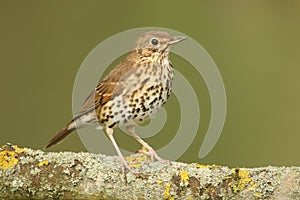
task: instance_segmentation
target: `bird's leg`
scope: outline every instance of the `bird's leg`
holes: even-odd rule
[[[125,172],[125,169],[129,170],[129,171],[134,173],[130,166],[129,166],[127,162],[124,158],[115,140],[113,136],[113,129],[111,128],[106,128],[105,131],[107,135],[111,141],[117,153],[122,165],[122,171]]]
[[[170,161],[161,158],[161,157],[158,156],[158,155],[153,148],[144,141],[137,135],[135,133],[135,127],[133,126],[128,126],[127,129],[128,133],[136,139],[147,151],[143,150],[140,150],[140,152],[145,154],[151,157],[151,160],[153,160],[153,158],[154,158],[160,162],[163,163],[167,163]]]

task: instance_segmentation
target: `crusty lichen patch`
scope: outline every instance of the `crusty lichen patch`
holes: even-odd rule
[[[189,183],[189,175],[187,171],[182,171],[178,174],[180,175],[181,183],[180,183],[182,187],[187,187]]]
[[[18,154],[22,153],[26,150],[23,148],[19,148],[15,145],[11,145],[7,144],[8,145],[4,145],[1,147],[0,156],[0,170],[1,168],[4,172],[7,169],[12,167],[18,164]]]
[[[173,198],[170,192],[171,184],[167,183],[165,187],[165,190],[163,195],[163,199],[168,200],[174,200],[174,196]]]
[[[232,170],[231,178],[231,182],[227,185],[232,188],[233,193],[239,193],[244,191],[247,190],[252,192],[254,198],[260,198],[262,197],[262,193],[257,191],[262,191],[257,188],[258,184],[254,182],[250,176],[250,172],[248,170],[244,169],[239,169],[237,168]]]
[[[48,160],[44,160],[38,163],[39,168],[40,167],[42,166],[46,166],[50,163],[49,162]]]
[[[18,157],[17,153],[16,153],[12,151],[4,150],[0,152],[0,167],[2,170],[6,170],[8,168],[15,166],[18,162]]]
[[[167,164],[151,161],[147,156],[138,154],[132,155],[126,158],[128,162],[137,172],[137,176],[130,172],[126,174],[122,173],[122,168],[118,159],[113,156],[106,156],[101,154],[64,152],[45,152],[38,150],[34,150],[27,148],[23,149],[13,145],[5,145],[0,150],[1,157],[0,180],[0,199],[19,198],[52,199],[130,199],[163,199],[167,200],[178,199],[272,199],[275,190],[282,186],[281,177],[289,173],[300,180],[300,168],[286,168],[270,167],[247,169],[242,168],[233,170],[225,166],[193,164],[189,164],[178,162],[171,162]],[[296,182],[286,181],[286,191],[291,185],[297,185],[300,181]],[[299,199],[300,196],[296,189],[291,199]],[[294,170],[292,174],[290,170]]]
[[[64,190],[69,187],[77,184],[79,180],[79,174],[84,172],[84,170],[76,165],[80,165],[74,158],[72,153],[73,159],[68,159],[65,152],[63,157],[59,158],[60,154],[56,153],[57,156],[53,156],[52,153],[48,153],[37,150],[33,150],[25,148],[20,148],[15,145],[8,144],[1,146],[0,153],[0,176],[2,171],[3,173],[9,169],[13,169],[14,173],[4,173],[2,181],[10,185],[16,190],[15,197],[27,198],[33,195],[37,196],[41,195],[48,198],[57,198],[62,195]],[[0,194],[4,195],[6,190],[5,188],[1,188],[1,179],[0,182]]]
[[[234,193],[240,192],[240,191],[244,190],[247,185],[248,189],[250,188],[253,189],[253,187],[255,187],[255,185],[252,181],[252,180],[249,176],[249,172],[245,170],[235,169],[233,169],[232,172],[232,174],[234,178],[232,182],[229,185],[232,189]]]
[[[212,165],[205,165],[197,163],[191,163],[193,164],[189,164],[189,166],[195,166],[195,167],[204,169],[205,168],[211,169],[215,168],[219,168],[222,167],[214,164]]]
[[[129,166],[132,168],[141,168],[141,167],[143,163],[144,162],[148,160],[148,157],[145,155],[141,155],[143,156],[128,156],[124,158],[128,161]]]

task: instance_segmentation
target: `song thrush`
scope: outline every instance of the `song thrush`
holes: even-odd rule
[[[167,32],[157,31],[149,31],[141,35],[138,39],[133,49],[113,70],[108,73],[105,77],[86,99],[81,109],[67,125],[56,135],[49,141],[45,148],[47,148],[59,142],[75,130],[99,122],[100,128],[104,128],[107,135],[111,141],[124,167],[130,170],[129,166],[123,157],[113,136],[113,128],[121,126],[126,127],[129,133],[147,150],[147,154],[159,161],[163,161],[150,146],[137,135],[135,133],[135,127],[136,123],[142,122],[156,113],[166,102],[171,92],[173,76],[173,67],[169,60],[169,54],[170,46],[185,39],[183,36],[170,36]]]

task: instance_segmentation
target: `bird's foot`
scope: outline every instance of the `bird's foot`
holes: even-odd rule
[[[170,161],[168,160],[166,160],[158,156],[158,155],[155,151],[155,150],[151,148],[147,148],[143,147],[142,149],[137,152],[140,153],[141,153],[146,155],[150,157],[152,161],[155,159],[160,162],[164,164],[169,164]]]
[[[118,159],[121,163],[122,167],[121,165],[122,169],[122,171],[125,175],[127,172],[130,172],[136,175],[137,177],[138,175],[138,173],[130,167],[128,163],[125,159],[124,157],[118,157]]]
[[[129,166],[128,162],[123,158],[125,157],[117,157],[121,164],[123,174],[124,173],[125,173],[127,169],[129,172],[133,172],[133,169]]]

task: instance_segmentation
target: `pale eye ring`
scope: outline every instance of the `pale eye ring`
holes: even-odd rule
[[[159,43],[157,39],[153,38],[151,41],[152,46],[153,45],[157,45]]]

